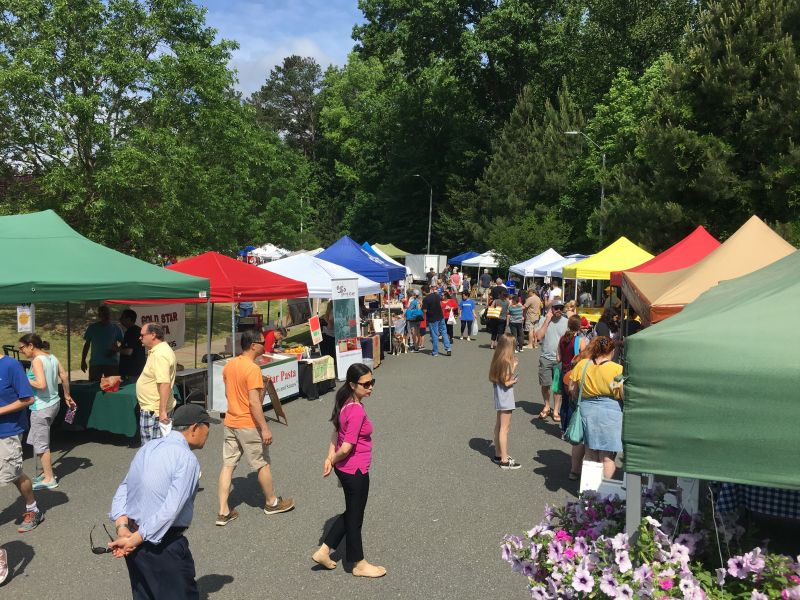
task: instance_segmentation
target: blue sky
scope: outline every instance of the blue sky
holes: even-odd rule
[[[237,41],[241,48],[233,55],[231,66],[238,71],[239,83],[238,87],[246,96],[259,88],[267,78],[271,69],[282,62],[283,58],[292,54],[314,57],[324,70],[330,64],[343,65],[354,43],[351,37],[353,25],[361,21],[362,15],[357,6],[357,0],[195,0],[198,4],[207,8],[206,23],[219,31],[219,36]]]

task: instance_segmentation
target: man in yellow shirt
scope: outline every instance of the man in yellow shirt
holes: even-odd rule
[[[147,352],[147,359],[143,370],[136,383],[136,392],[140,410],[140,435],[142,444],[167,434],[171,427],[171,413],[175,406],[175,401],[172,391],[175,383],[177,359],[174,352],[165,340],[165,330],[160,324],[148,323],[143,326],[141,332],[142,343]]]
[[[228,361],[222,371],[228,405],[224,421],[225,429],[223,448],[223,466],[220,473],[218,486],[219,511],[215,525],[224,526],[238,517],[238,512],[229,508],[228,501],[233,473],[242,456],[246,457],[252,469],[257,471],[258,481],[266,499],[264,513],[268,515],[281,513],[294,509],[294,500],[275,496],[270,466],[269,447],[272,442],[272,435],[265,419],[262,404],[265,390],[262,373],[255,360],[264,350],[265,341],[261,332],[249,330],[242,333],[241,342],[242,354]]]

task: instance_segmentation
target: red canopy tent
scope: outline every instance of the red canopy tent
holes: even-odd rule
[[[228,257],[215,252],[207,252],[200,255],[183,260],[165,267],[166,269],[191,275],[203,273],[200,277],[208,278],[210,285],[210,298],[201,298],[197,297],[150,300],[125,300],[113,301],[118,303],[133,304],[141,303],[152,304],[227,302],[257,301],[307,297],[309,292],[306,283],[289,278]]]
[[[627,270],[624,272],[649,273],[660,273],[672,271],[689,267],[705,257],[720,246],[720,242],[715,238],[702,226],[698,226],[693,232],[663,252],[651,259],[633,268]],[[611,272],[611,286],[622,286],[622,271]]]

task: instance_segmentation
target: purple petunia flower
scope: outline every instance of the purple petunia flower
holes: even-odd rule
[[[756,590],[753,590],[751,594],[751,600],[769,600],[769,598],[767,595]]]
[[[755,548],[750,552],[746,553],[743,558],[747,569],[752,572],[759,574],[762,572],[765,567],[765,561],[760,548]]]
[[[615,550],[625,550],[628,545],[628,538],[627,534],[623,533],[619,533],[611,539],[612,548]]]
[[[629,571],[633,568],[629,556],[628,552],[625,550],[621,550],[615,552],[615,561],[618,566],[621,573],[625,573]]]
[[[695,589],[695,583],[690,579],[684,578],[679,581],[679,588],[682,593],[686,596],[691,596]]]
[[[649,565],[645,564],[635,569],[633,573],[633,578],[634,582],[640,584],[651,577],[653,573],[652,569]]]
[[[501,545],[501,555],[503,560],[510,562],[513,555],[511,547],[509,543],[505,543]]]
[[[727,572],[738,579],[745,579],[748,573],[748,569],[743,557],[739,556],[736,556],[728,559],[727,564],[728,565]]]
[[[617,589],[617,593],[616,598],[623,600],[630,600],[634,597],[634,593],[631,587],[627,584],[623,584]]]
[[[714,571],[716,571],[717,579],[717,585],[723,585],[725,581],[727,570],[723,568],[719,568]]]
[[[547,592],[546,588],[542,586],[534,586],[530,588],[531,596],[532,600],[547,600],[551,597]]]
[[[584,538],[580,537],[576,537],[573,544],[573,548],[578,556],[582,556],[587,554],[589,550],[588,544]]]
[[[612,572],[608,569],[604,569],[603,573],[600,580],[600,590],[609,597],[615,597],[618,589],[618,584]]]
[[[582,568],[578,568],[573,575],[572,582],[572,588],[578,592],[590,593],[594,587],[594,580],[588,570]]]

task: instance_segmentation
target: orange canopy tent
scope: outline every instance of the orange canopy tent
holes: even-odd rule
[[[736,278],[758,270],[794,252],[794,248],[757,217],[753,216],[725,242],[703,259],[689,267],[664,273],[640,273],[627,271],[622,273],[622,292],[633,309],[638,313],[645,324],[655,323],[681,311],[685,305],[692,302],[701,294],[721,281]]]

